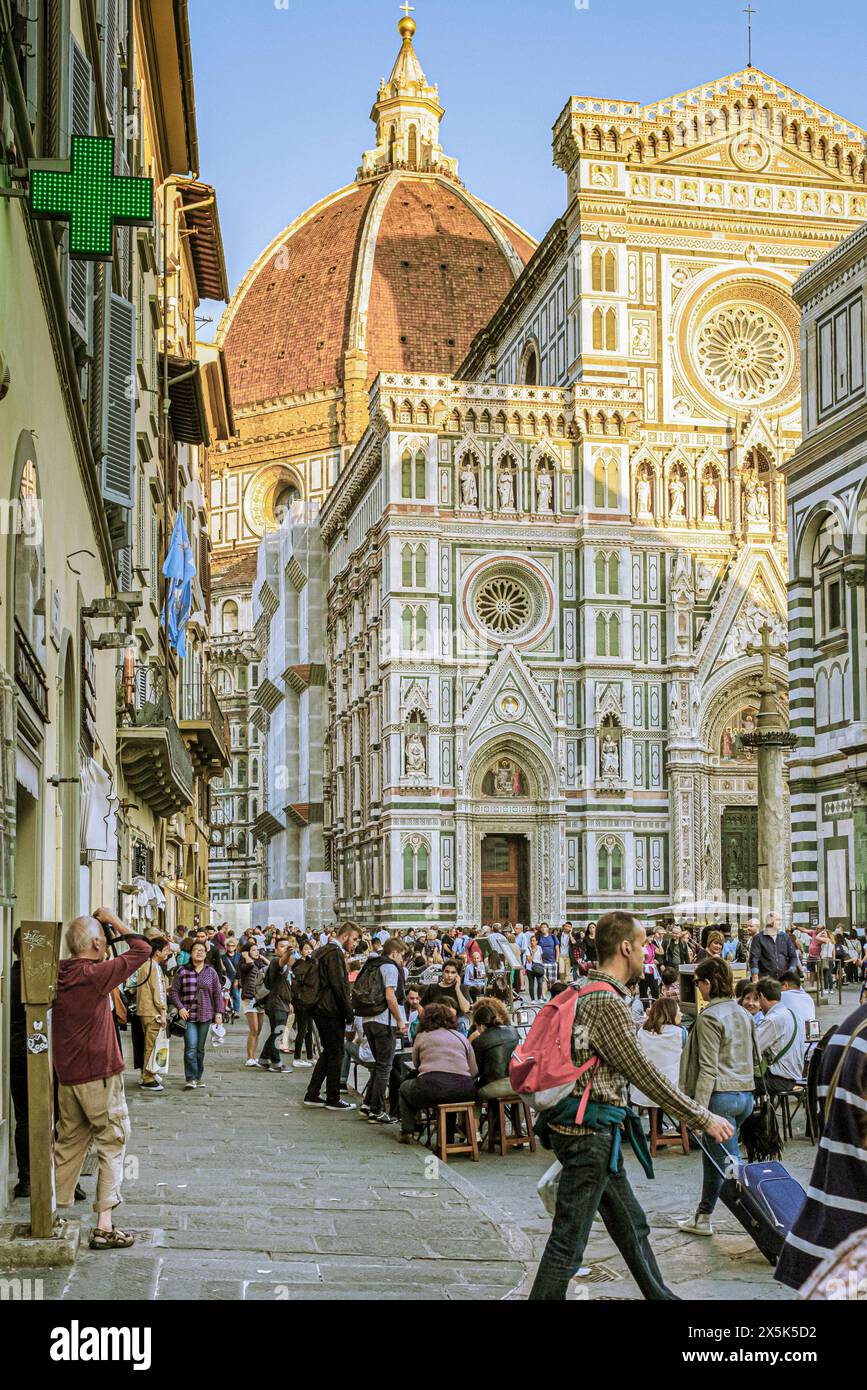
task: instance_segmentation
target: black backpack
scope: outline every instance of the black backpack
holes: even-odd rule
[[[306,1010],[310,1010],[315,1007],[322,993],[322,986],[319,960],[314,956],[304,960],[300,960],[295,963],[292,970],[292,999],[297,1005]]]
[[[380,968],[385,962],[383,957],[375,956],[368,959],[362,967],[357,976],[352,989],[352,1005],[354,1014],[363,1018],[372,1018],[381,1013],[387,1008],[384,977]]]

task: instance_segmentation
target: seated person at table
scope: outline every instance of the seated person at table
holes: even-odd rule
[[[471,1008],[470,1001],[462,991],[457,965],[451,960],[444,964],[439,983],[427,985],[422,992],[422,1003],[426,1010],[430,1004],[444,1004],[453,1009],[458,1020],[462,1021],[469,1015]]]
[[[484,962],[478,963],[470,959],[463,970],[463,986],[469,990],[478,990],[484,988],[487,977],[487,970]]]
[[[775,1094],[792,1090],[797,1083],[803,1079],[804,1057],[806,1049],[806,1038],[804,1025],[782,1001],[782,990],[778,981],[769,978],[759,980],[756,987],[760,1012],[756,1017],[756,1040],[763,1064],[765,1084],[769,1093]]]
[[[476,1100],[475,1080],[478,1068],[473,1048],[459,1030],[454,1012],[448,1005],[435,1003],[423,1006],[423,1013],[413,1048],[413,1064],[418,1074],[415,1078],[404,1081],[400,1088],[399,1105],[401,1126],[400,1143],[412,1143],[414,1138],[417,1111],[443,1103]]]
[[[756,983],[749,979],[739,979],[735,988],[735,998],[737,1003],[753,1016],[759,1013],[759,1001]]]
[[[664,999],[668,998],[680,1001],[680,993],[679,972],[676,968],[665,966],[661,972],[661,980],[660,997]]]
[[[652,1004],[637,1035],[637,1040],[641,1049],[658,1070],[676,1087],[679,1083],[681,1057],[684,1044],[684,1030],[682,1026],[679,1002],[671,997],[659,999]],[[658,1108],[655,1103],[634,1086],[630,1087],[633,1105],[648,1109]]]
[[[485,1100],[511,1096],[513,1092],[508,1077],[509,1061],[519,1042],[517,1030],[511,1023],[507,1009],[500,1000],[490,997],[482,997],[473,1008],[470,1039],[478,1066],[477,1088],[479,1097]]]

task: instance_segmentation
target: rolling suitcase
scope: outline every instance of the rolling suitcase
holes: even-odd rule
[[[799,1182],[790,1175],[782,1163],[776,1162],[734,1163],[734,1176],[725,1176],[719,1199],[754,1241],[760,1251],[771,1264],[776,1264],[788,1233],[795,1221],[807,1196]],[[697,1142],[721,1174],[722,1169],[699,1137]]]

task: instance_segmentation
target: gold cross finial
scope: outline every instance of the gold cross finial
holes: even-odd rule
[[[404,3],[401,7],[404,13],[405,17],[409,17],[409,16],[416,8],[408,4],[408,0],[404,0]]]
[[[752,18],[756,12],[749,3],[743,12],[747,15],[748,21],[748,67],[752,67],[752,50],[751,46],[752,26]]]
[[[398,30],[402,38],[406,41],[412,39],[416,29],[415,21],[410,17],[415,8],[408,3],[408,0],[405,0],[401,7],[403,11],[403,18],[399,21]]]

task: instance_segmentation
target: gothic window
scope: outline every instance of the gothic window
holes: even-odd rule
[[[402,610],[401,626],[402,638],[401,643],[403,651],[408,652],[416,651],[422,652],[426,649],[427,641],[427,618],[426,609],[422,607],[417,608],[407,605]]]
[[[424,450],[417,450],[414,460],[410,451],[406,450],[402,457],[401,482],[401,492],[403,498],[425,499],[426,495],[426,456]]]
[[[214,680],[218,696],[229,696],[233,693],[231,677],[229,671],[221,667],[214,670]]]
[[[594,467],[594,504],[597,508],[616,509],[619,505],[619,466],[616,458],[609,454],[602,454],[597,457]]]
[[[592,291],[597,292],[601,291],[603,286],[603,253],[598,249],[593,252],[591,260],[591,287]]]
[[[407,543],[402,550],[402,583],[403,587],[411,587],[413,583],[413,547]]]
[[[427,552],[425,546],[407,544],[402,547],[401,555],[402,567],[402,587],[407,588],[413,587],[425,588],[427,580]]]
[[[251,785],[258,785],[259,777],[259,764],[257,758],[253,758],[251,764]]]
[[[835,516],[827,515],[814,542],[812,561],[814,604],[814,625],[817,640],[829,639],[842,634],[847,626],[844,602],[845,588],[843,580],[844,544],[840,525]]]
[[[419,588],[425,588],[427,583],[427,569],[426,565],[427,555],[427,551],[425,546],[421,545],[416,548],[415,557],[415,586]]]
[[[418,163],[418,135],[416,125],[411,125],[409,129],[408,142],[408,163],[411,168],[415,168]]]
[[[615,351],[617,346],[616,337],[616,316],[614,308],[607,310],[605,318],[605,347],[606,351]]]
[[[619,561],[617,555],[597,552],[595,563],[596,592],[600,594],[619,594]]]
[[[238,604],[233,600],[228,600],[223,604],[222,615],[222,629],[224,634],[228,635],[237,634],[239,627],[239,613]]]
[[[242,830],[238,832],[237,839],[237,846],[239,855],[246,855],[247,851],[247,839],[245,831]]]
[[[598,851],[598,887],[600,891],[618,891],[623,889],[623,854],[622,847],[615,841],[609,838],[600,845]]]
[[[604,347],[604,316],[602,308],[597,308],[593,311],[592,320],[592,346],[595,351],[601,351]]]
[[[404,891],[411,892],[418,892],[429,891],[429,849],[426,843],[418,836],[414,836],[404,845],[403,856],[403,883]]]
[[[538,361],[535,349],[530,348],[527,353],[524,364],[523,371],[523,384],[530,385],[534,385],[538,384]]]
[[[596,620],[596,656],[603,656],[620,657],[620,621],[617,614],[610,614],[598,613]]]

